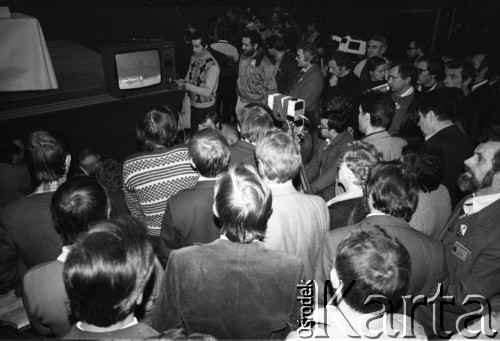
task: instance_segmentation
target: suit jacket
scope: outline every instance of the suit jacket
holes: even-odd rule
[[[419,295],[427,295],[435,290],[438,283],[444,283],[447,276],[447,270],[444,249],[440,242],[410,227],[408,223],[403,219],[394,217],[389,215],[375,215],[368,216],[358,224],[345,227],[328,232],[324,237],[322,246],[319,251],[315,267],[315,277],[320,291],[319,300],[322,304],[322,291],[325,281],[329,279],[330,272],[333,267],[334,261],[339,243],[349,235],[351,231],[360,226],[367,225],[377,225],[381,227],[389,234],[397,238],[406,247],[411,258],[412,266],[412,272],[407,293],[414,296]]]
[[[308,166],[307,172],[310,180],[313,193],[321,195],[327,201],[335,196],[335,185],[338,169],[338,161],[344,154],[347,149],[347,145],[354,140],[351,134],[347,130],[339,134],[327,147],[324,139],[318,146],[316,152]]]
[[[208,333],[219,339],[267,339],[275,337],[285,337],[290,330],[296,327],[299,314],[299,305],[297,299],[297,285],[303,277],[303,266],[301,260],[293,256],[267,249],[260,241],[246,244],[219,239],[209,244],[197,245],[174,251],[170,256],[165,273],[160,299],[152,326],[157,330],[164,330],[185,325],[189,333],[193,332]]]
[[[457,206],[450,218],[438,237],[443,243],[448,266],[449,278],[449,285],[446,294],[455,297],[455,305],[444,305],[444,326],[450,330],[454,329],[456,319],[461,315],[467,312],[472,312],[478,310],[478,304],[463,305],[463,301],[469,295],[479,295],[489,300],[500,295],[499,275],[500,271],[500,230],[497,225],[500,220],[500,199],[476,213],[461,217],[461,212],[464,201],[468,198],[464,198]],[[462,226],[466,226],[465,233],[459,234],[458,232]]]
[[[459,175],[463,172],[464,166],[464,161],[473,155],[473,149],[472,144],[467,136],[459,129],[457,125],[454,124],[441,130],[425,142],[428,144],[438,148],[443,151],[444,161],[444,168],[443,177],[441,183],[446,186],[450,195],[452,210],[464,195],[460,190],[457,183]]]
[[[295,57],[293,53],[289,52],[285,52],[281,60],[275,75],[278,91],[281,94],[287,94],[290,90],[299,71]]]
[[[39,265],[29,270],[23,278],[23,301],[31,326],[41,335],[53,335],[57,337],[61,337],[68,333],[71,328],[71,322],[69,316],[69,308],[67,295],[63,279],[63,271],[64,263],[58,260]]]
[[[31,193],[32,193],[31,179],[28,168],[25,164],[13,164],[0,162],[0,205],[4,205],[19,199]]]
[[[290,91],[289,96],[295,97],[305,101],[305,113],[311,118],[313,118],[317,121],[313,123],[318,125],[320,121],[319,112],[319,104],[321,93],[322,95],[324,81],[322,72],[317,64],[313,64],[298,81],[294,83]]]
[[[0,212],[0,263],[0,293],[20,281],[26,270],[36,265],[50,261],[55,260],[59,254],[62,246],[61,238],[54,228],[50,210],[50,205],[53,192],[33,194],[6,205]]]
[[[198,243],[210,243],[220,237],[220,229],[216,223],[213,211],[214,197],[214,190],[215,180],[205,181],[198,181],[194,188],[182,191],[168,199],[167,206],[163,219],[160,237],[160,257],[163,263],[166,264],[171,251]]]
[[[329,216],[328,209],[324,200],[318,196],[299,193],[290,182],[282,185],[270,185],[273,198],[273,211],[268,223],[264,244],[269,248],[273,250],[280,251],[293,255],[301,259],[304,263],[306,280],[313,279],[313,274],[314,264],[324,233],[329,229]]]
[[[240,140],[229,146],[231,157],[230,156],[229,167],[239,162],[242,162],[254,166],[257,170],[257,165],[255,157],[255,146],[247,141]]]

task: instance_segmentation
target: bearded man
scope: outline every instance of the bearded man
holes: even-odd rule
[[[474,151],[474,155],[464,162],[466,170],[459,178],[458,182],[461,189],[473,194],[463,199],[458,205],[440,234],[439,239],[443,242],[449,271],[448,288],[444,293],[444,300],[449,302],[442,304],[442,317],[432,319],[431,309],[426,309],[428,321],[435,320],[434,332],[441,336],[446,336],[450,332],[457,332],[457,328],[461,330],[471,317],[480,316],[482,312],[481,308],[489,309],[489,300],[496,296],[500,295],[500,287],[498,283],[500,275],[500,229],[498,225],[500,220],[500,142],[489,141],[478,146]],[[455,299],[451,304],[451,297]]]
[[[262,39],[259,32],[248,30],[242,33],[242,55],[239,62],[237,85],[238,98],[235,110],[239,122],[240,120],[241,112],[246,104],[253,103],[267,103],[267,99],[268,95],[277,92],[277,86],[274,74],[274,66],[271,60],[266,56]]]

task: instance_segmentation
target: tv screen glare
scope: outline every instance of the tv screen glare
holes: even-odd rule
[[[162,76],[160,52],[158,49],[150,49],[152,50],[137,51],[122,53],[117,53],[115,56],[116,68],[118,79],[118,90],[124,90],[144,88],[162,83]]]

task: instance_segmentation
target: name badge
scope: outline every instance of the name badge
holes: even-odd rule
[[[461,260],[465,262],[467,258],[471,253],[471,251],[470,251],[460,243],[457,241],[456,241],[453,246],[452,250],[452,254]]]

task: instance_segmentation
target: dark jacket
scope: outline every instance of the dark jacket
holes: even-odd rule
[[[278,93],[283,94],[287,94],[291,88],[299,70],[294,54],[290,52],[285,52],[282,58],[275,76],[278,90]]]

